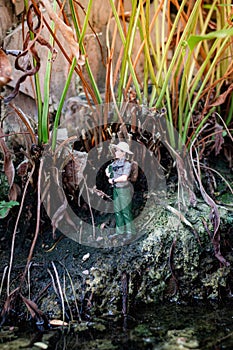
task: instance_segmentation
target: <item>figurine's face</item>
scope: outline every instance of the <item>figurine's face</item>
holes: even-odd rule
[[[126,153],[125,152],[121,150],[116,148],[115,155],[115,156],[117,159],[121,159],[121,158],[125,157]]]

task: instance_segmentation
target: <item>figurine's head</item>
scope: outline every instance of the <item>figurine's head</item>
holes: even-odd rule
[[[134,153],[130,151],[129,146],[126,142],[120,142],[116,145],[113,145],[111,146],[115,148],[116,158],[122,158],[126,156],[126,154],[128,154],[132,155]]]

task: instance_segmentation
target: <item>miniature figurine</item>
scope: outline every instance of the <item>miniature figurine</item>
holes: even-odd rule
[[[129,150],[129,145],[125,142],[120,142],[116,145],[110,145],[115,148],[115,160],[107,167],[105,172],[108,178],[109,183],[113,186],[113,197],[114,209],[116,224],[116,233],[108,238],[112,240],[119,237],[119,235],[124,235],[123,240],[124,242],[128,241],[132,238],[135,233],[132,211],[132,187],[129,181],[129,178],[131,170],[131,164],[126,158],[126,154],[134,154]]]

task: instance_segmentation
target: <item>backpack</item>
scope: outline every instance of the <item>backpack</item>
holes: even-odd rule
[[[131,182],[136,182],[138,175],[138,163],[135,161],[131,161],[131,170],[130,175],[128,180]]]

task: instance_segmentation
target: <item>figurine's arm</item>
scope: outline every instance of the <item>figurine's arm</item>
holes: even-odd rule
[[[120,182],[123,183],[121,182],[126,182],[128,178],[128,175],[124,174],[115,179],[111,178],[108,179],[110,180],[108,180],[110,184],[112,184]]]

